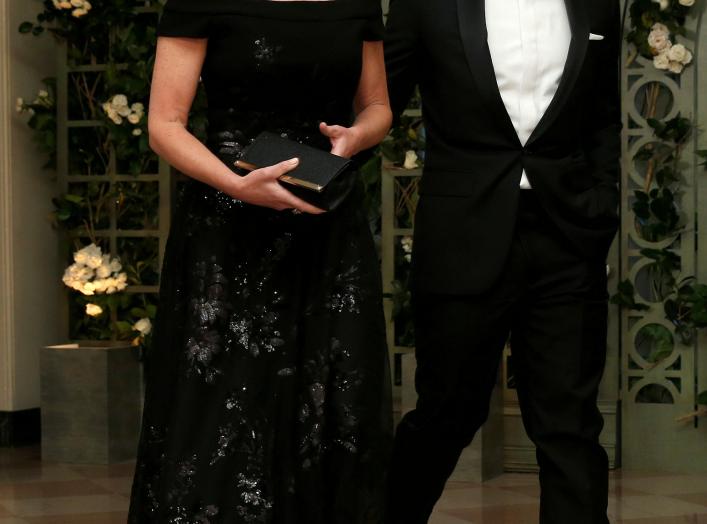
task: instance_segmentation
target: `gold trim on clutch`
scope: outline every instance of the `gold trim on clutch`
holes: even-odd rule
[[[315,191],[321,193],[326,187],[304,180],[300,179],[287,175],[283,175],[278,179],[284,182],[296,186],[301,187]]]
[[[259,168],[253,164],[239,160],[238,160],[234,163],[236,167],[249,171],[253,171]]]

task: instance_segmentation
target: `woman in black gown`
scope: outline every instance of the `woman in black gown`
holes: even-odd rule
[[[153,345],[146,358],[146,400],[129,516],[130,524],[165,523],[381,524],[386,463],[391,439],[389,379],[377,258],[363,207],[361,184],[339,209],[322,214],[281,187],[276,178],[295,166],[285,163],[240,177],[229,168],[254,137],[266,129],[348,158],[378,143],[391,125],[382,54],[382,24],[379,0],[290,1],[242,0],[169,0],[162,18],[150,108],[150,131],[152,148],[190,178],[179,193],[163,267],[160,300]],[[206,86],[209,108],[209,140],[205,148],[184,127],[200,76]]]

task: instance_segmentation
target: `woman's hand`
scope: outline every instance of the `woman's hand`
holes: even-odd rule
[[[392,115],[388,96],[383,46],[383,42],[363,42],[363,68],[354,102],[355,121],[351,128],[335,125],[330,126],[323,122],[319,125],[322,134],[329,138],[332,146],[331,153],[342,157],[349,158],[360,152],[377,146],[386,136],[390,128],[392,120]]]
[[[299,163],[298,159],[292,159],[276,165],[255,170],[242,177],[233,177],[233,187],[226,192],[232,197],[254,205],[265,207],[281,211],[289,209],[308,214],[321,214],[325,211],[312,205],[297,197],[280,184],[279,178],[297,167]]]
[[[331,153],[338,156],[346,158],[350,158],[362,150],[361,145],[361,140],[359,134],[358,129],[354,127],[347,128],[342,126],[334,125],[330,126],[323,122],[319,126],[322,134],[329,138],[332,146]]]

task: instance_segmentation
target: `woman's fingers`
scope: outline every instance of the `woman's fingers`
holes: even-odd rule
[[[299,212],[311,214],[321,214],[327,211],[316,207],[299,198],[280,184],[279,179],[296,168],[299,164],[299,159],[294,158],[275,165],[255,170],[243,177],[245,188],[243,195],[233,196],[252,204],[266,207],[281,211],[288,210],[295,210]]]
[[[320,129],[321,133],[329,138],[338,138],[344,135],[346,128],[338,125],[329,126],[323,121],[320,125]]]
[[[331,154],[342,157],[346,157],[347,150],[347,146],[346,144],[342,142],[337,142],[339,143],[334,144],[330,152]]]
[[[287,209],[297,210],[304,213],[317,215],[325,213],[326,211],[308,203],[301,199],[292,195],[289,199]]]
[[[326,211],[315,206],[298,197],[282,186],[279,186],[278,193],[278,199],[283,203],[283,209],[297,210],[304,213],[313,214],[321,214],[326,212]]]
[[[297,168],[299,164],[299,158],[294,158],[269,167],[264,169],[263,168],[263,172],[273,178],[277,179],[291,171]]]

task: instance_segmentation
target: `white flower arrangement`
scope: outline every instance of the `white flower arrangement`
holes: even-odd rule
[[[685,66],[692,62],[693,56],[692,52],[686,48],[683,44],[673,44],[668,27],[661,23],[657,23],[652,26],[651,31],[648,37],[648,43],[653,51],[654,55],[653,63],[656,68],[660,70],[670,71],[671,73],[680,74],[684,70]],[[680,0],[681,5],[693,5],[685,3],[690,0]],[[662,2],[661,9],[663,9]]]
[[[143,120],[145,115],[145,108],[144,104],[137,102],[130,105],[127,97],[123,94],[117,94],[102,105],[104,112],[113,123],[117,125],[122,125],[126,121],[134,126],[139,126]],[[139,127],[135,127],[132,131],[133,136],[140,136],[143,130]]]
[[[404,253],[404,258],[407,262],[411,262],[412,258],[413,244],[413,237],[409,236],[401,237],[401,245]]]
[[[152,324],[150,319],[146,317],[140,319],[132,326],[134,331],[139,332],[142,337],[146,336],[150,334],[152,330]]]
[[[418,155],[414,150],[410,150],[406,152],[403,168],[408,170],[415,169],[419,167],[418,160]]]
[[[87,0],[52,0],[54,7],[59,10],[71,10],[74,17],[79,18],[86,15],[92,8],[91,3]]]
[[[671,1],[669,0],[653,0],[654,3],[658,3],[661,11],[668,9],[670,7]],[[687,7],[691,7],[695,4],[695,0],[679,0],[679,5]]]
[[[98,316],[102,315],[103,311],[102,307],[96,304],[91,303],[87,303],[86,306],[85,311],[86,315],[94,317],[98,317]]]
[[[112,258],[107,254],[102,253],[101,248],[92,243],[78,251],[74,255],[74,263],[66,269],[62,280],[65,285],[87,296],[98,294],[112,294],[125,290],[127,286],[127,273],[121,272],[122,266],[117,258]]]
[[[47,90],[41,88],[35,98],[31,103],[27,103],[23,97],[17,97],[15,107],[16,112],[20,114],[26,112],[32,115],[36,112],[31,106],[41,106],[47,108],[52,108],[54,104],[50,94]]]

